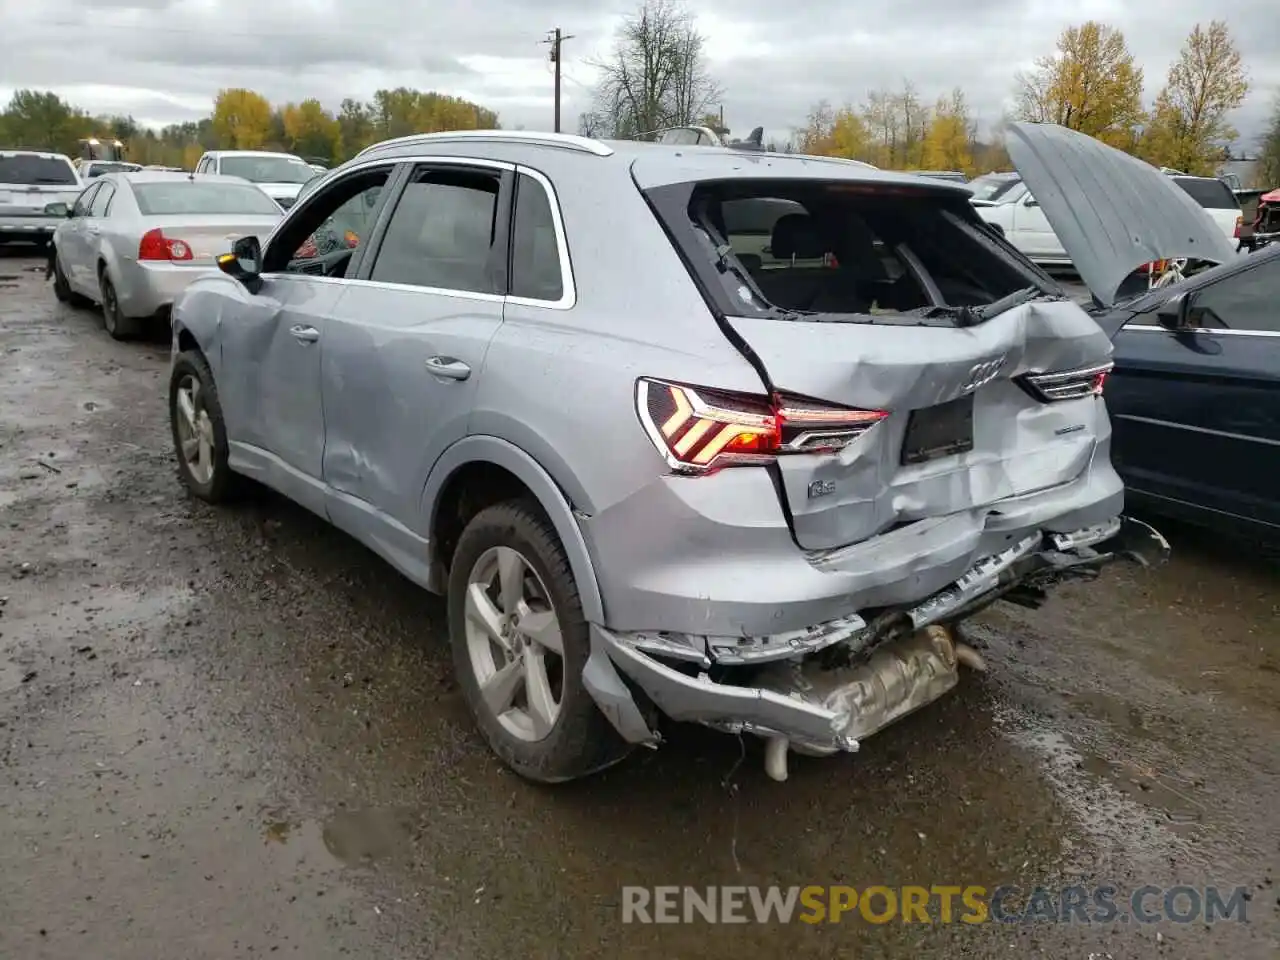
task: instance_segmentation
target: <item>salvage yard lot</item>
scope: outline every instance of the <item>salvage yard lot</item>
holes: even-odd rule
[[[168,343],[110,341],[97,313],[58,306],[36,259],[0,252],[0,829],[0,958],[226,958],[270,955],[487,958],[519,950],[534,957],[951,956],[1273,957],[1279,949],[1280,814],[1274,802],[1280,788],[1280,563],[1258,551],[1156,520],[1174,544],[1171,564],[1161,571],[1109,570],[1098,584],[1067,587],[1039,612],[999,607],[970,630],[991,667],[986,677],[966,673],[959,692],[867,741],[858,756],[795,761],[787,784],[765,779],[758,747],[691,727],[599,777],[558,789],[533,788],[506,771],[481,743],[452,680],[442,607],[342,534],[272,494],[223,512],[190,501],[176,480],[165,408]],[[1003,927],[845,923],[813,926],[622,925],[623,886],[1109,883],[1249,887],[1248,923]]]

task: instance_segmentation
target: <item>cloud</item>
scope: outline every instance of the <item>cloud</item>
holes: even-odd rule
[[[377,88],[404,85],[467,96],[498,112],[504,125],[547,128],[552,113],[552,80],[544,37],[557,24],[575,36],[565,44],[563,114],[570,121],[590,105],[591,59],[607,52],[612,31],[634,3],[614,0],[588,6],[566,0],[473,0],[456,6],[422,0],[384,0],[377,4],[355,4],[345,0],[48,0],[0,0],[5,52],[0,62],[0,97],[19,87],[52,88],[94,112],[128,112],[149,123],[191,119],[206,113],[218,89],[235,85],[257,89],[277,103],[314,96],[333,108],[345,97],[369,98]],[[1225,9],[1201,0],[1138,4],[1121,0],[968,0],[918,0],[914,4],[821,4],[764,0],[688,0],[706,39],[709,62],[725,93],[725,120],[739,133],[759,124],[778,136],[801,124],[814,101],[859,103],[870,90],[912,83],[927,101],[959,85],[982,121],[996,122],[1008,106],[1014,72],[1052,49],[1060,29],[1091,17],[1121,28],[1146,74],[1148,99],[1153,98],[1186,34],[1196,22],[1225,16],[1243,52],[1255,88],[1235,122],[1250,141],[1260,132],[1280,82],[1280,54],[1264,25],[1275,22],[1274,0],[1237,0]]]

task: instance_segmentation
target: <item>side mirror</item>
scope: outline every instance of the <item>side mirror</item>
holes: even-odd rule
[[[72,214],[72,209],[67,203],[56,201],[45,205],[43,211],[46,216],[70,218]]]
[[[1037,200],[1034,199],[1034,197],[1028,195],[1026,199],[1023,202],[1024,206],[1029,207],[1038,207],[1040,206]]]
[[[240,282],[250,293],[255,294],[261,289],[262,281],[260,274],[261,264],[261,246],[257,237],[252,236],[241,238],[235,241],[230,253],[223,254],[217,258],[218,267],[225,274]]]
[[[1187,329],[1189,325],[1187,316],[1189,304],[1184,293],[1179,293],[1174,295],[1157,309],[1155,313],[1156,318],[1160,325],[1170,330],[1177,331]]]

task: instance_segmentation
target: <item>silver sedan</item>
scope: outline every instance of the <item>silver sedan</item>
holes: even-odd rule
[[[228,251],[239,236],[268,234],[282,216],[279,206],[255,185],[234,176],[203,176],[194,180],[188,174],[141,171],[103,175],[81,193],[72,207],[51,203],[45,212],[66,216],[54,232],[50,266],[56,295],[62,302],[101,303],[106,330],[118,340],[136,336],[150,317],[166,317],[174,300],[195,278],[217,268],[216,257]]]

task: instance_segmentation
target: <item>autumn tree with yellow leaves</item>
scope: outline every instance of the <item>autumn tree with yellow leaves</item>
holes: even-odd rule
[[[956,87],[949,96],[939,98],[934,108],[923,142],[923,167],[928,170],[974,172],[973,145],[976,139],[976,128],[971,118],[963,91]]]
[[[1023,120],[1054,123],[1086,134],[1122,149],[1131,150],[1136,146],[1140,128],[1145,119],[1143,107],[1143,70],[1137,66],[1121,31],[1096,21],[1088,21],[1080,26],[1067,28],[1059,35],[1056,52],[1036,59],[1034,70],[1015,76],[1016,118]]]
[[[323,158],[331,161],[340,158],[342,150],[341,128],[338,121],[333,115],[326,111],[317,99],[307,99],[298,104],[287,104],[281,111],[282,126],[287,140],[287,146],[295,153],[302,156]]]
[[[212,126],[220,146],[225,149],[260,149],[267,143],[272,130],[272,108],[270,102],[263,96],[253,91],[241,88],[228,88],[220,91],[215,99],[212,120]]]
[[[1170,68],[1165,86],[1158,95],[1142,140],[1140,153],[1153,164],[1175,168],[1196,175],[1212,175],[1227,146],[1237,138],[1237,132],[1228,122],[1228,114],[1244,102],[1249,86],[1241,56],[1224,21],[1212,21],[1206,29],[1197,24],[1188,36],[1176,60]]]

